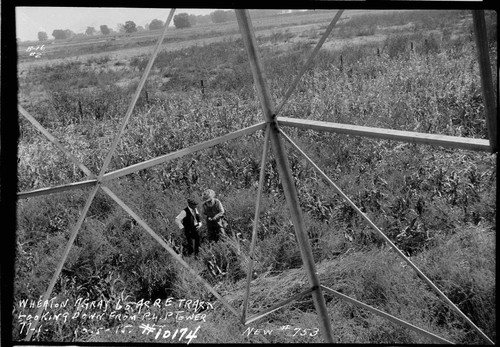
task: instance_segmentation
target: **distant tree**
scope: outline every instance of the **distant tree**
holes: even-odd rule
[[[162,29],[164,25],[164,24],[161,20],[157,19],[153,19],[149,25],[149,30],[155,30]]]
[[[208,15],[197,15],[196,18],[196,23],[200,25],[203,24],[207,24],[211,23],[210,15],[206,14]]]
[[[94,27],[87,27],[85,34],[90,36],[95,34],[96,31]]]
[[[110,30],[107,25],[101,25],[100,28],[101,33],[104,35],[108,35],[110,34]]]
[[[145,28],[142,26],[137,26],[137,32],[141,32],[145,31]]]
[[[226,12],[226,20],[229,21],[236,21],[236,14],[234,10],[229,10],[227,11]]]
[[[149,27],[149,23],[146,23],[144,26],[145,30],[150,30]]]
[[[118,24],[117,24],[116,28],[117,32],[121,33],[125,33],[125,29],[124,24],[120,23]]]
[[[66,39],[67,37],[66,32],[64,30],[60,29],[54,29],[52,35],[53,36],[55,40],[57,40]]]
[[[137,29],[136,24],[132,21],[126,21],[124,27],[126,33],[132,33],[137,31]]]
[[[173,17],[175,27],[179,29],[191,27],[191,24],[189,20],[189,15],[186,13],[182,13],[175,15],[174,18]]]
[[[48,40],[48,36],[46,32],[38,32],[38,40],[40,41],[44,41]]]
[[[68,29],[64,30],[64,31],[66,35],[66,38],[71,38],[76,35],[75,34],[75,33],[69,29]]]
[[[227,12],[222,10],[217,10],[209,14],[213,23],[222,23],[227,21],[228,19]]]
[[[188,17],[188,21],[189,20],[191,26],[196,26],[197,22],[197,16],[192,14],[191,13]]]

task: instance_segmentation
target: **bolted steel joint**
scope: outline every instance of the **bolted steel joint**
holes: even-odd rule
[[[279,133],[280,131],[277,120],[277,116],[274,114],[272,114],[270,122],[271,130],[276,131],[274,132]]]

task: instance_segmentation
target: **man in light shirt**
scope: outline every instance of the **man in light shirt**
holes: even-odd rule
[[[187,243],[187,255],[191,255],[193,252],[196,259],[199,251],[200,241],[200,235],[199,230],[202,225],[200,213],[196,210],[197,202],[193,198],[189,198],[187,202],[188,202],[188,206],[180,212],[175,219],[176,224],[178,225],[181,230],[183,230],[186,237]]]
[[[202,210],[202,214],[206,216],[207,226],[208,240],[211,242],[218,242],[223,234],[225,234],[225,228],[227,227],[227,223],[224,218],[225,212],[224,208],[220,200],[215,197],[215,193],[212,189],[208,189],[204,191],[202,196],[203,202],[201,210]]]

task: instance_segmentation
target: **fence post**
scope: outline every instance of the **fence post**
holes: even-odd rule
[[[83,121],[84,117],[82,107],[81,102],[82,101],[78,100],[78,107],[80,115],[80,124]]]

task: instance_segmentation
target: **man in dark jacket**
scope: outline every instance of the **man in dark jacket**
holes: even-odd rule
[[[190,255],[194,252],[195,258],[197,257],[199,251],[200,241],[200,236],[199,229],[202,225],[200,213],[196,210],[197,203],[194,199],[190,198],[188,200],[188,206],[180,212],[175,221],[181,230],[183,230],[186,237],[187,243],[187,254]]]

